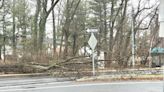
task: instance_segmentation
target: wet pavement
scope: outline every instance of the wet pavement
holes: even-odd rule
[[[161,81],[145,81],[139,82],[135,81],[121,82],[114,82],[110,83],[98,82],[100,83],[94,82],[77,82],[64,79],[56,78],[52,78],[46,77],[44,78],[22,78],[4,79],[0,79],[0,92],[163,92],[163,82]]]

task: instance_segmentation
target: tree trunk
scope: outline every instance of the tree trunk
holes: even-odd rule
[[[0,45],[0,60],[2,60],[1,54],[2,55],[1,51],[2,49],[2,45]]]
[[[39,27],[39,41],[38,42],[39,46],[38,46],[40,51],[44,50],[43,49],[43,44],[45,33],[45,31],[47,19],[49,15],[59,1],[60,0],[57,0],[53,3],[52,3],[51,7],[47,10],[47,5],[48,1],[47,0],[43,0],[42,3],[42,8],[43,8],[40,16]]]
[[[65,43],[64,54],[63,58],[66,59],[68,55],[68,47],[69,43],[68,38],[69,38],[69,34],[70,33],[66,32],[64,34],[65,39],[64,40]],[[67,32],[69,30],[68,28]],[[65,30],[66,30],[66,29],[65,28]]]
[[[27,35],[27,31],[26,31],[26,11],[25,12],[26,8],[25,7],[26,6],[25,1],[23,3],[24,4],[24,7],[23,7],[24,9],[23,10],[24,10],[24,12],[23,11],[24,15],[23,15],[23,33],[22,34],[24,35],[22,37],[23,38],[23,50],[24,50],[24,53],[26,49],[26,35]],[[25,54],[25,53],[24,54]]]
[[[41,20],[39,24],[39,36],[38,43],[39,47],[38,45],[39,49],[40,53],[43,49],[43,44],[45,33],[46,19],[45,18],[41,19]]]
[[[3,57],[4,60],[3,60],[5,63],[5,58],[6,54],[5,56],[6,52],[5,54],[6,46],[5,48],[6,42],[6,29],[5,20],[6,22],[5,17],[7,15],[3,15],[3,55],[4,59]],[[2,49],[2,45],[1,47],[0,51]],[[3,9],[5,10],[5,6]]]
[[[53,8],[52,13],[53,25],[53,47],[54,57],[56,54],[56,30],[55,23],[56,25],[55,20],[54,10]],[[54,2],[54,0],[52,0],[52,5]]]
[[[36,11],[35,10],[34,23],[33,36],[33,47],[34,51],[37,51],[38,49],[38,43],[37,45],[38,41],[37,43],[38,33],[38,18],[40,13],[41,7],[41,1],[39,0],[37,0]]]
[[[114,12],[114,0],[112,0],[111,3],[112,4],[111,9],[110,21],[109,25],[110,29],[110,34],[109,43],[109,47],[107,55],[108,56],[108,60],[110,60],[106,63],[106,67],[109,67],[111,63],[112,55],[113,49],[112,51],[113,47],[113,32],[115,21],[113,17],[115,16],[113,16]]]
[[[124,27],[125,22],[126,24],[125,20],[126,16],[127,6],[128,0],[124,0],[123,14],[122,14],[119,27],[118,30],[118,34],[119,38],[118,36],[119,39],[117,39],[118,41],[118,45],[117,43],[118,49],[116,53],[118,52],[119,62],[120,66],[122,66],[122,64],[126,61],[126,57],[125,54],[127,54],[123,52],[126,52],[124,50],[128,51],[126,50],[128,49],[122,49],[122,47],[125,48],[127,47],[123,47],[124,45],[124,40],[125,40],[123,35]]]
[[[4,63],[6,60],[6,45],[5,47],[6,43],[6,37],[4,37],[3,42],[4,42],[3,47],[3,51]]]
[[[72,20],[73,22],[74,16],[76,13],[76,11],[81,1],[82,0],[78,0],[78,1],[76,5],[72,12],[71,13],[71,8],[73,8],[73,6],[70,6],[69,2],[70,4],[69,0],[67,0],[66,9],[66,20],[64,26],[62,30],[64,32],[64,36],[65,40],[64,38],[65,43],[64,54],[63,58],[66,59],[68,55],[68,51],[69,41],[68,40],[70,35],[70,31],[69,31]],[[71,3],[71,5],[76,1],[73,0]]]
[[[62,54],[63,50],[62,52],[63,44],[64,32],[62,32],[61,40],[60,44],[59,53],[59,58],[63,57],[62,56]]]
[[[13,31],[12,36],[13,38],[12,39],[13,51],[13,55],[16,56],[16,37],[15,32],[16,26],[15,17],[15,13],[14,11],[13,13],[13,17],[12,18],[13,22],[12,26],[13,24]],[[15,11],[15,2],[16,4],[15,0],[13,0],[13,10]]]
[[[72,50],[73,48],[72,55],[75,56],[76,55],[77,47],[77,43],[76,45],[77,39],[77,33],[75,31],[73,34],[73,43]]]
[[[105,49],[107,49],[107,3],[105,2],[103,2],[103,6],[104,14],[104,33],[105,45]]]

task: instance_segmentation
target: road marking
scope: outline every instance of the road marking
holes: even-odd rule
[[[96,83],[92,84],[94,83],[88,84],[80,84],[66,85],[57,86],[43,87],[37,88],[23,89],[14,89],[0,90],[0,92],[2,91],[3,92],[12,92],[23,91],[38,90],[46,89],[50,89],[54,88],[52,89],[57,88],[65,88],[76,87],[80,87],[93,86],[97,86],[112,85],[118,85],[133,84],[153,84],[151,83],[156,84],[163,83],[160,81],[156,82],[127,82],[113,83]]]

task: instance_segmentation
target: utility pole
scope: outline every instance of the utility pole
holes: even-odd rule
[[[163,11],[164,7],[164,0],[160,0],[159,14],[159,20],[160,24],[159,33],[159,37],[163,38],[162,37],[164,38],[164,9]],[[164,64],[162,68],[163,70],[163,85],[164,87]],[[163,88],[163,92],[164,92],[164,88]]]

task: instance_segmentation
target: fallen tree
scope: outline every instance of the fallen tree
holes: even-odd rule
[[[69,71],[73,71],[76,69],[72,69],[67,66],[74,67],[72,66],[76,64],[76,65],[80,64],[79,65],[81,64],[86,65],[87,64],[91,64],[91,60],[88,58],[86,57],[88,56],[79,56],[77,57],[72,57],[66,60],[61,60],[57,62],[55,62],[49,65],[46,65],[38,63],[33,62],[24,64],[26,66],[37,69],[44,71],[47,71],[53,69],[57,69],[58,68],[63,69]]]

